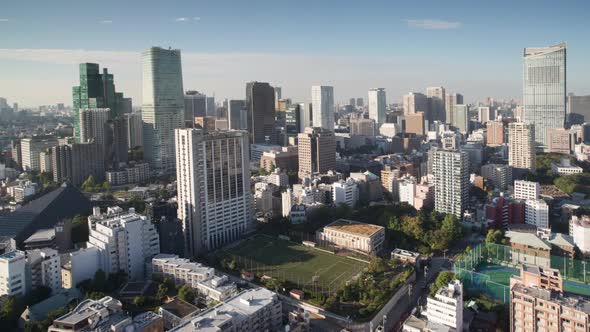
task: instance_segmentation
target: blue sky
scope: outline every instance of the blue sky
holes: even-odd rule
[[[183,51],[183,72],[185,89],[196,89],[220,98],[243,98],[245,81],[257,80],[283,86],[283,94],[301,102],[309,99],[311,84],[333,84],[337,100],[343,101],[353,96],[365,97],[370,87],[385,87],[389,103],[399,101],[404,93],[424,90],[426,86],[441,85],[454,92],[462,92],[470,102],[490,96],[497,98],[521,98],[522,47],[551,45],[565,40],[568,44],[568,91],[578,94],[590,93],[586,78],[590,77],[589,44],[586,37],[590,34],[590,5],[584,1],[352,1],[345,0],[285,1],[172,1],[5,1],[0,8],[0,95],[29,106],[61,102],[71,104],[70,90],[77,80],[77,63],[85,61],[97,62],[113,71],[118,89],[133,97],[135,105],[141,105],[141,70],[140,51],[153,45],[177,47]]]

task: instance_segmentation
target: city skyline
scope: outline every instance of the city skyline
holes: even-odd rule
[[[217,99],[243,99],[243,87],[246,82],[256,80],[283,87],[283,95],[297,101],[310,102],[309,87],[323,83],[335,87],[335,102],[342,102],[351,97],[364,97],[370,88],[384,87],[388,95],[388,103],[401,102],[402,95],[412,91],[423,91],[428,86],[443,86],[449,91],[461,91],[469,103],[489,96],[499,99],[522,99],[522,50],[526,47],[541,47],[565,41],[568,45],[568,91],[580,95],[590,93],[582,81],[590,72],[590,66],[583,61],[589,48],[582,37],[588,29],[582,14],[588,5],[583,2],[568,3],[570,11],[557,10],[560,5],[549,2],[536,3],[534,10],[525,12],[528,3],[480,4],[475,7],[466,2],[456,2],[452,6],[405,4],[392,4],[382,1],[338,5],[330,0],[310,7],[304,4],[272,4],[266,1],[243,4],[214,3],[206,6],[180,1],[173,6],[125,4],[115,10],[103,5],[67,6],[63,3],[43,4],[24,10],[24,4],[10,4],[0,16],[0,31],[9,31],[0,48],[0,69],[10,80],[0,78],[0,89],[5,97],[24,106],[60,103],[71,104],[70,88],[78,78],[77,67],[81,62],[94,62],[116,75],[118,89],[135,100],[134,105],[141,105],[141,50],[154,46],[179,48],[183,53],[184,88],[198,90]],[[306,26],[284,18],[284,14],[306,19]],[[39,92],[33,95],[25,94],[32,89]],[[536,23],[535,28],[521,28]]]

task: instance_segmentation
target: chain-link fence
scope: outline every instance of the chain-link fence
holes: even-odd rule
[[[469,252],[457,257],[454,263],[454,271],[458,277],[464,284],[467,290],[482,292],[503,303],[507,303],[509,299],[509,279],[511,275],[518,275],[520,265],[527,264],[558,269],[565,282],[565,290],[590,296],[590,277],[588,276],[590,267],[588,260],[580,260],[565,256],[545,255],[503,245],[486,243],[477,245]]]

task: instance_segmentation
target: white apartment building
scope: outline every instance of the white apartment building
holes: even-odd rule
[[[378,127],[384,123],[386,119],[386,96],[385,89],[381,88],[371,88],[368,93],[368,97],[369,119],[373,119]]]
[[[256,186],[254,193],[254,205],[256,213],[260,213],[264,214],[268,213],[272,213],[273,209],[273,190],[265,183],[258,183],[260,184],[264,184],[267,186]]]
[[[536,182],[521,180],[515,180],[514,183],[514,198],[527,200],[529,199],[534,200],[539,198],[540,194],[540,183]]]
[[[137,163],[125,168],[121,170],[115,171],[106,171],[106,180],[113,185],[135,184],[144,182],[148,180],[150,176],[150,169],[148,163]]]
[[[586,254],[590,253],[590,216],[586,215],[580,216],[582,217],[572,216],[570,221],[569,228],[569,234],[573,237],[575,245],[579,248],[582,253]]]
[[[359,192],[358,185],[353,179],[349,178],[345,181],[341,180],[332,184],[332,194],[333,202],[336,206],[343,203],[353,208],[355,207],[359,199]]]
[[[236,240],[252,230],[252,198],[250,190],[249,153],[249,137],[245,131],[212,132],[206,133],[199,129],[177,129],[175,134],[176,138],[176,149],[178,218],[182,221],[185,240],[185,250],[188,255],[193,256],[205,251],[214,249]]]
[[[377,253],[382,249],[385,237],[385,231],[384,227],[376,225],[362,223],[344,219],[339,219],[326,226],[320,231],[316,233],[318,243],[326,245],[331,245],[368,254],[373,254]]]
[[[7,188],[7,194],[12,197],[14,201],[18,203],[23,202],[26,198],[35,194],[37,190],[38,186],[37,184],[30,181],[20,181],[15,185],[11,186]]]
[[[101,250],[100,265],[103,271],[108,274],[117,272],[121,270],[125,272],[131,280],[143,279],[145,275],[145,261],[160,253],[159,238],[158,233],[150,218],[139,214],[132,207],[126,213],[119,207],[108,207],[106,214],[102,214],[99,208],[94,208],[93,215],[88,217],[89,238],[88,247],[96,247]]]
[[[525,223],[535,225],[539,228],[549,228],[549,209],[548,205],[544,200],[540,199],[529,199],[525,201]]]
[[[334,90],[332,86],[312,86],[311,92],[312,106],[312,115],[313,127],[319,127],[326,130],[333,131],[334,129]]]
[[[103,252],[102,250],[96,247],[90,247],[86,248],[81,248],[64,256],[62,264],[61,272],[62,288],[68,289],[75,287],[80,282],[87,279],[92,279],[99,268],[101,268],[101,256]]]
[[[26,257],[24,252],[16,250],[0,255],[0,295],[19,296],[25,295],[27,291],[26,286]]]
[[[286,187],[289,185],[289,181],[288,176],[286,173],[281,171],[281,170],[277,168],[272,172],[274,173],[269,174],[266,178],[267,183],[272,184],[273,184],[278,187]]]
[[[436,150],[433,155],[433,168],[435,191],[435,210],[441,213],[446,213],[453,214],[460,218],[467,206],[470,186],[469,179],[469,162],[468,153],[461,151],[454,151]]]
[[[427,308],[425,315],[428,319],[429,322],[438,323],[455,329],[455,331],[463,331],[463,286],[459,280],[454,280],[449,283],[447,287],[443,287],[438,290],[434,297],[428,297],[427,302]]]
[[[266,289],[262,288],[256,288],[243,291],[224,302],[219,304],[214,307],[201,312],[198,315],[184,321],[172,329],[171,332],[218,331],[231,332],[254,331],[277,331],[281,330],[282,324],[282,306],[277,294]]]
[[[405,176],[398,180],[397,182],[399,198],[399,202],[405,202],[413,206],[414,204],[414,199],[416,192],[416,179],[411,176]]]
[[[47,248],[37,249],[26,251],[27,259],[27,264],[30,270],[31,276],[31,289],[35,289],[40,286],[45,286],[51,288],[54,293],[62,288],[60,257],[58,253],[55,249]]]
[[[289,187],[287,190],[281,193],[281,202],[282,206],[281,210],[283,218],[284,217],[289,217],[291,209],[295,204],[293,197],[292,191]]]
[[[228,276],[215,276],[215,269],[196,262],[192,262],[188,259],[180,258],[176,255],[166,254],[159,254],[152,259],[151,270],[152,275],[158,276],[162,278],[170,278],[178,285],[188,285],[203,296],[216,301],[223,301],[236,294],[237,290],[236,284],[229,281]]]

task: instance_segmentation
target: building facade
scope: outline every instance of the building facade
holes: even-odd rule
[[[152,170],[157,174],[172,174],[175,169],[174,129],[184,128],[184,100],[180,50],[152,47],[142,53],[142,61],[143,73],[142,78],[143,94],[142,112],[144,148],[144,158],[149,163]]]
[[[524,122],[535,126],[535,145],[544,150],[548,150],[548,130],[552,128],[564,128],[565,124],[566,110],[566,43],[538,48],[525,48],[523,55],[524,64],[523,77],[523,92]]]
[[[467,206],[470,186],[469,179],[469,160],[466,152],[438,150],[434,152],[433,168],[435,195],[435,210],[441,213],[447,213],[455,215],[460,218]]]
[[[334,90],[332,86],[312,86],[311,92],[312,106],[312,114],[313,127],[318,127],[330,131],[334,131]]]
[[[248,134],[243,131],[216,132],[207,134],[198,129],[176,129],[177,165],[178,218],[182,221],[185,240],[185,248],[187,255],[194,255],[217,248],[238,239],[252,230],[252,199],[250,189],[249,153]]]
[[[323,174],[330,170],[335,170],[336,166],[336,143],[334,133],[321,128],[311,128],[307,127],[304,133],[298,134],[299,179],[309,177],[314,174]]]
[[[250,136],[250,144],[276,144],[275,123],[275,92],[273,88],[269,83],[261,82],[250,82],[246,84],[247,129]]]
[[[386,113],[386,96],[385,89],[381,88],[374,88],[369,90],[368,95],[369,117],[371,119],[379,126],[385,123]]]
[[[508,128],[509,158],[509,165],[515,169],[524,170],[535,172],[536,168],[535,139],[537,129],[534,125],[520,122],[516,123],[510,123]]]

